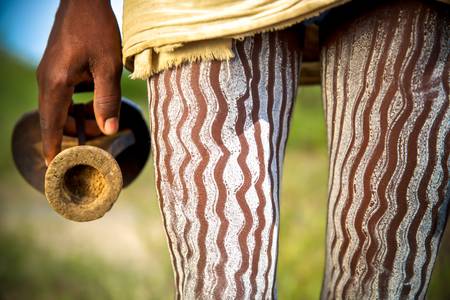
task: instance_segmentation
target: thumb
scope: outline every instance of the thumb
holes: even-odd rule
[[[119,76],[108,76],[102,77],[101,75],[94,79],[94,99],[93,103],[95,118],[100,129],[104,134],[109,135],[116,133],[119,127],[119,115],[121,98],[120,79],[120,73]]]

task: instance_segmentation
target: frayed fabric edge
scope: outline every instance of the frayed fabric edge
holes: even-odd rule
[[[307,14],[286,20],[273,25],[244,33],[231,36],[207,40],[202,40],[191,42],[184,44],[179,43],[160,47],[148,48],[137,54],[129,61],[130,57],[124,59],[126,62],[126,68],[133,70],[129,77],[132,79],[140,79],[145,80],[155,74],[170,68],[176,67],[183,63],[204,60],[229,60],[234,57],[231,46],[231,41],[236,40],[241,41],[248,37],[263,33],[286,29],[318,15],[324,11],[351,1],[352,0],[343,0],[339,2],[332,4],[325,8],[318,9]],[[227,46],[223,46],[225,41]]]
[[[218,60],[229,60],[233,58],[234,54],[232,50],[232,39],[214,39],[216,40],[202,41],[194,43],[189,43],[181,47],[172,48],[171,51],[161,51],[161,49],[157,52],[152,49],[146,49],[134,57],[134,71],[128,76],[132,79],[140,79],[145,80],[153,75],[170,68],[176,67],[184,63],[190,63],[205,60],[203,61]]]

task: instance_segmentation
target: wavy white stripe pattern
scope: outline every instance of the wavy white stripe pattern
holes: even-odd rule
[[[148,81],[154,159],[158,194],[175,276],[177,299],[271,299],[276,297],[275,286],[279,216],[279,193],[280,177],[291,112],[299,78],[300,54],[291,32],[283,31],[258,35],[235,43],[233,47],[235,58],[228,62],[213,61],[187,64],[154,76]]]
[[[323,90],[329,141],[330,166],[326,269],[322,294],[322,299],[424,299],[434,262],[447,217],[450,198],[449,170],[450,134],[450,87],[450,21],[448,9],[440,11],[430,5],[418,3],[414,9],[397,6],[386,8],[359,18],[327,40],[322,50]]]

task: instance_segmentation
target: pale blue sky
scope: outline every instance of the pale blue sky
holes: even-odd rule
[[[25,61],[36,65],[43,53],[59,1],[57,0],[0,0],[0,47],[14,54]],[[122,14],[122,0],[111,0],[112,4],[120,25]]]

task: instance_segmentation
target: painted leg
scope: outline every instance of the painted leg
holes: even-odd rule
[[[326,266],[322,294],[322,299],[424,299],[443,231],[447,220],[450,193],[449,188],[450,116],[449,97],[450,43],[450,15],[447,6],[424,2],[402,1],[378,6],[351,19],[346,24],[334,24],[326,35],[322,51],[323,91],[328,133],[330,163]]]
[[[275,279],[277,255],[279,212],[279,193],[280,177],[291,112],[299,75],[300,56],[295,36],[291,33],[285,31],[277,33],[263,34],[234,43],[235,58],[229,62],[212,61],[187,64],[152,77],[149,81],[151,123],[157,190],[174,270],[177,299],[259,299],[275,297]]]

